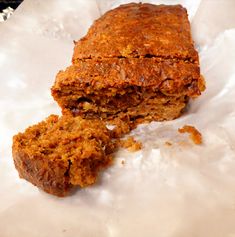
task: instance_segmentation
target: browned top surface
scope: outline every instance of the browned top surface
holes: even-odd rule
[[[69,67],[64,71],[60,71],[57,76],[55,83],[52,89],[53,94],[60,91],[64,94],[73,92],[79,90],[85,90],[86,93],[93,93],[94,91],[98,91],[105,88],[109,90],[118,89],[123,89],[129,86],[137,86],[161,91],[166,94],[178,94],[185,93],[190,96],[196,96],[200,94],[200,73],[198,65],[181,61],[167,60],[161,60],[157,58],[111,58],[107,59],[102,59],[95,61],[92,58],[85,61],[79,60],[77,64]]]
[[[192,61],[198,61],[198,55],[194,48],[191,36],[189,23],[186,9],[179,5],[169,6],[171,5],[163,5],[143,4],[129,3],[131,4],[122,5],[108,12],[98,19],[94,23],[90,28],[86,36],[84,37],[76,43],[73,58],[73,62],[77,59],[91,58],[122,57],[147,57],[151,56],[167,58],[175,58]]]

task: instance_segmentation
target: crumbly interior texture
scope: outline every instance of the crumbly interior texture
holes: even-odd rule
[[[59,71],[52,89],[52,95],[62,109],[63,114],[70,114],[87,118],[100,118],[111,121],[118,119],[135,124],[150,121],[172,120],[180,116],[186,106],[189,99],[199,96],[205,88],[205,84],[203,78],[200,74],[198,55],[193,45],[193,41],[190,32],[190,26],[185,9],[179,5],[174,6],[133,3],[121,6],[106,13],[92,25],[87,34],[75,44],[74,52],[72,60],[73,64],[64,71]]]
[[[18,170],[20,177],[25,179],[47,192],[54,195],[61,196],[67,195],[71,189],[75,186],[85,187],[97,181],[98,174],[101,169],[110,165],[112,161],[111,155],[115,147],[111,138],[111,134],[102,121],[98,120],[85,120],[79,117],[64,116],[60,117],[52,115],[44,121],[36,125],[29,127],[24,133],[20,133],[13,138],[13,157],[16,169]]]
[[[197,145],[203,144],[202,143],[202,136],[200,132],[193,126],[189,125],[184,125],[183,127],[178,129],[179,132],[182,133],[189,133],[191,140]]]

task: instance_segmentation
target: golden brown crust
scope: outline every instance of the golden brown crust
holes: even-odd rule
[[[47,120],[28,128],[24,133],[20,133],[13,138],[13,145],[12,149],[15,166],[19,173],[20,177],[25,179],[47,192],[54,195],[61,196],[67,195],[72,187],[77,186],[83,187],[92,184],[96,181],[99,171],[111,163],[111,154],[114,148],[111,138],[111,134],[102,121],[98,120],[85,120],[78,117],[74,118],[70,116],[63,116],[60,118],[52,114]]]
[[[13,152],[14,163],[20,177],[30,182],[41,189],[51,194],[62,197],[68,195],[70,190],[72,189],[73,185],[70,184],[69,179],[67,175],[67,171],[69,167],[69,163],[62,160],[58,160],[55,162],[50,160],[44,159],[40,156],[35,156],[32,158],[26,151],[22,150],[19,144],[16,144],[16,141],[14,141]]]
[[[187,10],[180,5],[171,6],[169,5],[156,5],[145,3],[132,3],[128,4],[122,5],[106,13],[93,23],[86,36],[77,42],[74,50],[73,61],[74,63],[77,59],[94,58],[133,57],[142,57],[151,56],[165,58],[174,58],[191,61],[192,62],[198,62],[198,55],[194,47],[190,32],[190,25],[187,16]]]
[[[200,70],[198,66],[194,64],[180,61],[168,60],[160,60],[156,58],[146,58],[138,59],[140,58],[119,59],[114,58],[110,59],[77,61],[76,65],[69,66],[65,71],[60,71],[57,76],[54,86],[52,88],[52,95],[65,91],[67,88],[70,95],[72,91],[83,90],[87,94],[99,91],[103,89],[107,89],[111,90],[123,88],[127,88],[129,86],[136,86],[146,88],[151,88],[156,91],[159,91],[166,95],[187,95],[193,97],[200,95],[199,83],[200,79]]]

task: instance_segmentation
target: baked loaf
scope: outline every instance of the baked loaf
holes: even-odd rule
[[[95,182],[99,172],[102,168],[106,167],[112,162],[111,154],[114,148],[110,134],[110,132],[102,121],[98,120],[85,120],[79,117],[64,116],[60,117],[51,114],[46,120],[28,128],[24,133],[20,133],[13,138],[13,147],[12,147],[14,163],[20,177],[25,179],[38,187],[51,194],[59,196],[63,196],[68,195],[70,190],[75,186],[85,187]]]
[[[107,120],[121,119],[135,123],[156,120],[170,120],[178,117],[182,112],[190,98],[194,98],[200,95],[205,86],[200,73],[198,54],[194,48],[186,9],[179,5],[172,6],[135,3],[130,3],[119,7],[106,13],[91,26],[86,36],[76,42],[72,61],[73,65],[69,67],[64,71],[60,71],[52,88],[52,95],[62,109],[63,114],[79,115],[86,118],[93,118],[97,117]]]

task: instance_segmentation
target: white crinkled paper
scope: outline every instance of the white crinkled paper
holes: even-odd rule
[[[231,237],[235,236],[235,16],[235,2],[231,0],[224,1],[216,0],[148,1],[154,3],[163,3],[170,4],[181,3],[187,7],[192,25],[192,30],[196,45],[200,52],[201,70],[207,82],[207,88],[201,97],[191,102],[188,111],[179,119],[167,122],[153,122],[148,125],[140,125],[132,134],[143,143],[143,149],[133,154],[121,149],[116,155],[114,165],[103,173],[99,183],[91,187],[78,191],[72,196],[65,198],[57,198],[41,191],[26,181],[19,179],[12,160],[11,153],[12,136],[30,125],[40,121],[52,113],[60,114],[60,110],[50,95],[50,88],[57,72],[70,64],[74,41],[83,36],[93,21],[106,11],[128,1],[102,0],[53,0],[47,1],[25,0],[8,21],[0,24],[0,153],[0,237],[52,237],[72,237],[76,236],[87,237],[99,236],[106,237],[138,237],[147,236],[170,237]],[[192,124],[203,133],[203,145],[195,146],[186,136],[178,133],[177,129],[186,124]],[[171,141],[174,145],[166,146],[165,141]],[[125,159],[125,165],[120,163]]]

